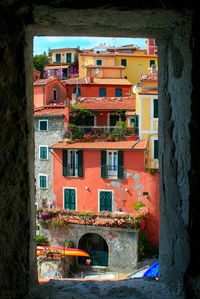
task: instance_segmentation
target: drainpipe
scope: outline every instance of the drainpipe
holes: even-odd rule
[[[69,118],[70,110],[69,99],[65,99],[67,100],[64,100],[64,130],[66,130],[68,128],[69,124]]]

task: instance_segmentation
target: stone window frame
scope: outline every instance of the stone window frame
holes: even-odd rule
[[[43,173],[39,173],[38,176],[38,185],[39,189],[46,190],[48,189],[48,175]],[[40,178],[41,176],[46,177],[46,187],[41,187],[40,184]]]
[[[39,119],[39,126],[38,127],[40,132],[47,132],[48,130],[48,119]],[[45,130],[41,130],[40,123],[43,122],[46,121],[47,125],[47,129]]]
[[[48,153],[49,149],[48,150],[48,145],[39,145],[39,160],[45,160],[43,161],[49,160],[49,157]],[[45,158],[41,158],[41,148],[44,147],[47,149],[47,157]]]

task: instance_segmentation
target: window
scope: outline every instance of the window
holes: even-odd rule
[[[75,189],[67,188],[65,189],[64,190],[64,209],[75,210],[76,210],[76,191]]]
[[[106,97],[106,88],[100,88],[99,91],[99,96],[102,97]]]
[[[154,155],[153,153],[154,159],[158,159],[158,140],[154,140]]]
[[[154,63],[155,65],[155,60],[150,60],[150,68]]]
[[[112,191],[100,191],[99,196],[99,210],[102,211],[112,211]]]
[[[39,159],[46,160],[48,159],[48,147],[46,146],[41,145],[40,147],[39,145]]]
[[[66,63],[71,63],[71,57],[72,57],[71,53],[66,53]]]
[[[116,151],[107,151],[107,173],[109,179],[109,177],[112,178],[117,178],[118,172],[118,152]]]
[[[158,99],[154,99],[153,102],[153,116],[154,118],[158,118]]]
[[[39,120],[39,131],[48,131],[48,121],[46,120]]]
[[[122,88],[115,88],[115,96],[118,97],[122,97]]]
[[[53,101],[56,102],[57,100],[57,90],[55,89],[53,89]]]
[[[121,59],[121,66],[127,66],[127,60],[125,59]]]
[[[47,189],[47,175],[43,174],[40,174],[39,177],[39,188],[43,189]]]
[[[96,60],[96,65],[102,65],[102,60]]]
[[[81,150],[63,150],[63,157],[62,155],[63,163],[63,176],[82,177],[83,175],[83,151]]]
[[[122,179],[123,177],[124,172],[123,163],[123,151],[101,151],[101,177],[104,178],[117,178]]]
[[[56,62],[61,62],[61,55],[62,54],[58,53],[54,56],[56,56]]]

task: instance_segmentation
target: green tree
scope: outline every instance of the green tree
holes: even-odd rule
[[[44,54],[39,54],[34,56],[34,67],[35,69],[40,71],[40,78],[44,77],[43,76],[43,73],[44,65],[49,63],[48,56],[47,57],[46,52],[42,53]]]

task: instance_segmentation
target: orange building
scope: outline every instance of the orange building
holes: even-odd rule
[[[40,107],[54,103],[55,104],[59,104],[63,103],[66,98],[66,92],[65,88],[62,84],[58,79],[54,77],[52,77],[45,79],[41,79],[34,82],[33,86],[34,90],[34,108]]]
[[[53,150],[53,189],[56,199],[54,203],[60,208],[81,211],[92,211],[96,212],[105,211],[118,211],[130,213],[134,213],[133,202],[142,201],[150,211],[150,217],[147,226],[149,233],[149,237],[154,244],[158,244],[159,211],[158,204],[158,174],[152,175],[145,170],[146,141],[135,141],[104,142],[97,141],[91,142],[73,142],[63,141],[51,146]]]
[[[77,98],[78,97],[125,97],[130,96],[131,90],[131,84],[128,80],[124,79],[114,78],[101,78],[86,77],[82,78],[77,78],[73,79],[65,80],[62,81],[63,85],[65,85],[66,89],[67,97],[72,100]]]

